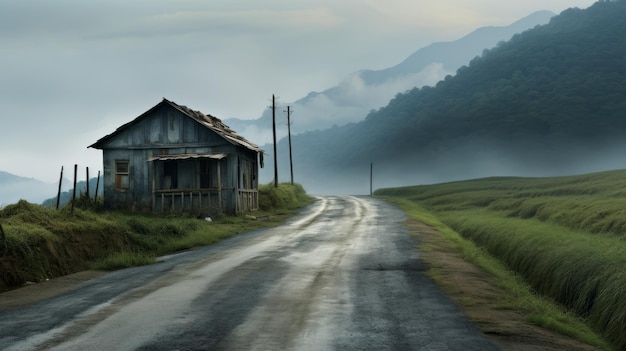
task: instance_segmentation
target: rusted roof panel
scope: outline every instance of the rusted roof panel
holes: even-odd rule
[[[192,118],[201,124],[217,133],[233,144],[237,144],[257,152],[261,151],[258,146],[239,135],[215,116],[205,114],[199,111],[193,110],[185,106],[177,104],[164,98],[165,101],[186,115]]]
[[[160,155],[148,158],[148,161],[155,161],[176,160],[194,159],[203,158],[216,159],[220,160],[224,158],[229,154],[226,153],[216,153],[212,154],[176,154]]]

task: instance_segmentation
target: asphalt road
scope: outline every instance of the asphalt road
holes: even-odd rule
[[[314,204],[283,226],[244,234],[209,247],[165,257],[161,263],[113,272],[85,282],[67,293],[29,305],[0,312],[0,350],[321,350],[497,350],[425,274],[426,267],[419,259],[419,253],[401,223],[405,218],[401,211],[381,200],[365,197],[320,197]]]

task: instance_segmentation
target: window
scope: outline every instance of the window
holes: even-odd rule
[[[208,160],[201,160],[200,163],[200,188],[201,188],[205,189],[210,187],[211,174],[211,170],[210,163]]]
[[[163,168],[164,176],[164,189],[178,189],[178,162],[170,160],[164,162]]]
[[[121,161],[115,161],[115,188],[121,190],[125,190],[129,188],[129,160],[123,160]]]

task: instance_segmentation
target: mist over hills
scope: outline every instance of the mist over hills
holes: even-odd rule
[[[56,195],[58,191],[58,183],[48,183],[37,180],[33,178],[22,177],[4,171],[0,171],[0,207],[17,202],[21,199],[26,200],[32,203],[40,203],[46,199]],[[68,188],[66,184],[63,189],[65,190]]]
[[[626,1],[598,2],[586,10],[570,9],[551,19],[548,24],[524,32],[484,53],[435,86],[418,88],[399,94],[386,106],[369,114],[364,121],[322,131],[307,132],[293,137],[295,180],[312,193],[369,193],[369,164],[374,163],[374,187],[380,187],[430,183],[498,175],[543,176],[583,173],[624,167],[626,163],[626,41]],[[289,181],[287,141],[279,143],[279,181]],[[271,180],[273,176],[272,158],[268,156],[261,180]]]
[[[321,130],[363,120],[372,109],[377,109],[387,104],[396,93],[427,85],[434,85],[448,74],[452,74],[460,67],[466,64],[473,58],[481,54],[484,49],[494,47],[498,42],[510,39],[513,35],[541,24],[546,24],[555,14],[549,11],[541,11],[532,14],[508,26],[480,28],[455,41],[434,43],[418,50],[399,64],[383,70],[360,70],[347,77],[336,86],[320,92],[311,92],[306,96],[292,103],[278,102],[283,106],[290,105],[295,112],[292,119],[292,133],[296,134],[313,130]],[[272,143],[271,110],[267,108],[259,119],[253,120],[226,119],[225,123],[242,135],[259,144]],[[277,112],[277,135],[281,138],[287,134],[286,119],[281,107]]]

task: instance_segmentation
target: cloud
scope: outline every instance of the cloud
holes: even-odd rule
[[[294,130],[298,131],[304,128],[322,129],[330,127],[336,124],[340,125],[363,120],[370,111],[385,106],[397,93],[406,91],[416,87],[421,87],[427,85],[432,86],[452,72],[446,71],[441,63],[432,63],[419,72],[409,75],[391,78],[379,84],[367,84],[363,79],[360,72],[351,75],[340,83],[336,90],[312,95],[303,102],[295,104],[296,122]]]
[[[149,14],[136,18],[132,18],[112,28],[105,29],[99,35],[103,38],[156,38],[160,39],[189,36],[204,36],[208,39],[222,38],[228,40],[237,37],[245,37],[266,35],[285,36],[293,36],[306,32],[331,29],[335,27],[342,21],[327,8],[305,8],[296,10],[277,10],[261,9],[226,11],[203,10],[175,11]]]
[[[237,131],[238,134],[244,136],[253,136],[248,139],[253,141],[260,146],[267,144],[273,144],[273,132],[271,128],[261,128],[255,125],[251,125]],[[287,130],[286,126],[281,125],[277,125],[276,129],[276,133],[277,141],[287,136]],[[266,153],[272,150],[265,150]]]
[[[484,14],[475,10],[475,0],[470,7],[466,3],[457,1],[426,1],[398,0],[394,6],[389,6],[384,2],[372,0],[368,0],[367,5],[372,8],[372,11],[389,23],[394,29],[403,31],[409,28],[422,28],[426,27],[447,30],[451,28],[462,26],[465,27],[469,26],[473,27],[484,21]]]
[[[366,84],[363,80],[360,73],[354,74],[340,84],[339,86],[345,97],[353,101],[370,101],[373,109],[373,107],[381,107],[389,102],[397,93],[406,91],[416,87],[421,87],[426,85],[433,86],[447,75],[455,73],[445,70],[442,63],[435,62],[430,64],[419,72],[407,75],[392,78],[380,84]]]

